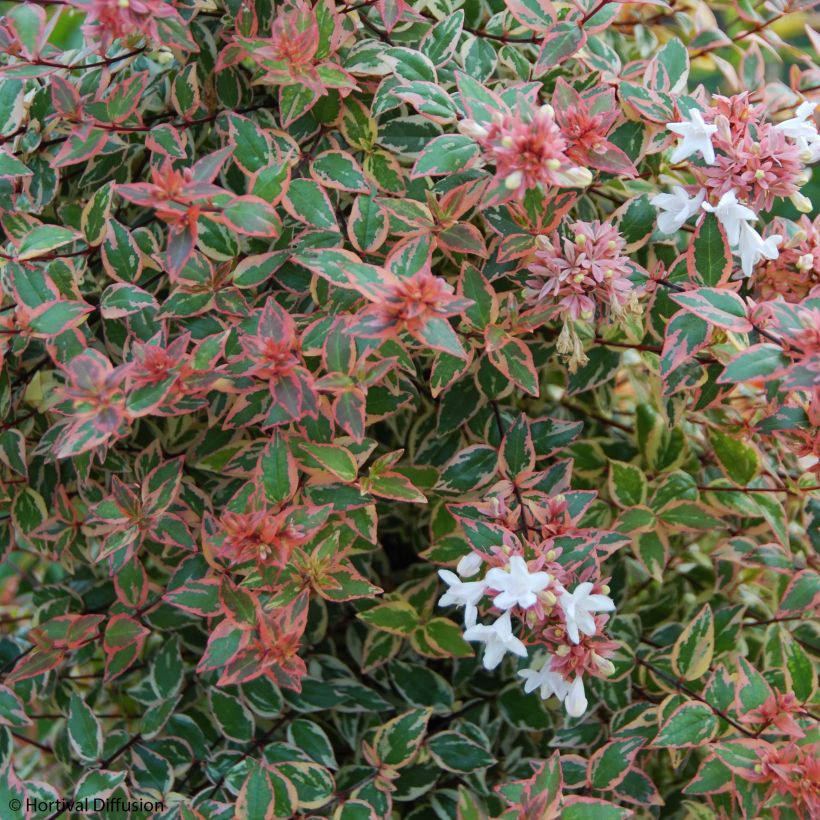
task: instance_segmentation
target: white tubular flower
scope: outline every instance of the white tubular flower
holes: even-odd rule
[[[580,633],[590,636],[596,635],[596,625],[592,613],[614,611],[615,605],[611,598],[602,594],[590,594],[594,584],[585,582],[578,585],[572,593],[564,592],[559,599],[565,616],[567,633],[572,643],[576,644],[580,643]]]
[[[468,628],[463,635],[466,641],[479,641],[485,644],[483,663],[484,667],[489,670],[495,669],[508,651],[521,657],[527,657],[527,648],[519,639],[512,634],[511,616],[508,610],[491,625],[476,624]]]
[[[469,627],[475,624],[477,617],[477,605],[484,594],[486,587],[485,581],[464,582],[454,573],[448,570],[439,570],[439,577],[448,585],[448,589],[439,600],[439,606],[457,605],[465,607],[465,625]]]
[[[562,703],[569,689],[569,684],[560,674],[551,670],[550,665],[552,656],[548,654],[542,666],[538,670],[531,668],[520,670],[517,675],[524,680],[524,692],[530,693],[539,688],[540,697],[545,700],[554,694]]]
[[[581,675],[577,675],[573,681],[569,686],[564,702],[567,713],[572,717],[579,717],[586,711],[588,704]]]
[[[805,101],[799,105],[795,111],[795,116],[775,125],[775,129],[783,132],[785,136],[794,139],[804,138],[809,141],[817,135],[817,126],[812,118],[816,105],[809,101]]]
[[[695,197],[690,198],[682,186],[673,186],[672,193],[661,193],[654,196],[650,201],[658,210],[663,211],[658,216],[657,221],[658,227],[664,234],[671,235],[678,231],[686,221],[699,211],[706,195],[706,191],[702,188]]]
[[[700,111],[693,109],[689,114],[689,121],[684,121],[673,123],[667,123],[667,128],[682,138],[670,158],[674,164],[699,152],[706,163],[712,165],[715,161],[715,154],[711,136],[717,131],[717,126],[713,124],[706,124]]]
[[[746,223],[743,223],[740,230],[740,235],[737,252],[741,260],[741,267],[745,277],[750,277],[755,266],[760,259],[764,258],[772,260],[779,257],[778,245],[782,242],[783,237],[779,235],[771,235],[764,240],[758,232]]]
[[[820,134],[816,133],[809,137],[798,137],[794,140],[799,149],[799,156],[802,161],[807,164],[812,164],[820,160]]]
[[[725,229],[730,247],[737,247],[740,235],[741,225],[747,221],[757,219],[755,212],[737,201],[736,192],[733,190],[723,194],[716,207],[704,201],[702,205],[704,210],[714,213]]]
[[[553,579],[549,573],[543,572],[530,573],[525,560],[520,556],[513,556],[510,560],[508,571],[500,568],[494,568],[489,571],[485,578],[487,586],[499,592],[494,599],[493,604],[500,609],[507,610],[516,605],[526,609],[534,605],[538,599],[536,593],[546,588]]]
[[[464,578],[471,577],[477,573],[483,564],[483,559],[478,553],[470,552],[459,560],[456,569],[457,574]]]

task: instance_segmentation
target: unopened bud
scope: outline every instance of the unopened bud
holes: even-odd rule
[[[799,257],[796,263],[796,267],[799,271],[804,272],[809,270],[813,267],[813,263],[814,259],[812,253],[806,253]]]
[[[546,553],[545,557],[547,561],[553,561],[556,559],[557,555],[556,551],[553,548]]]
[[[795,192],[790,197],[791,202],[800,213],[811,213],[813,206],[811,200],[806,196],[799,192]]]
[[[514,145],[514,141],[511,136],[507,135],[502,138],[500,142],[501,142],[502,147],[507,148],[512,148]]]
[[[535,237],[535,243],[538,249],[545,250],[551,247],[551,242],[548,236],[540,234]]]
[[[467,119],[458,123],[458,129],[460,133],[472,139],[477,140],[485,138],[488,134],[487,129],[473,120]]]
[[[611,591],[609,586],[605,584],[601,586],[601,593],[605,595],[608,595]]]
[[[130,4],[130,0],[118,0],[117,4],[119,8],[124,9],[125,9],[129,8]]]
[[[586,244],[587,238],[584,234],[575,234],[574,240],[575,244],[582,248]]]
[[[614,271],[611,269],[607,269],[604,274],[605,279],[611,279],[614,275]]]
[[[564,170],[557,174],[560,184],[570,187],[586,187],[592,183],[593,177],[592,173],[587,168],[573,167],[568,169]]]
[[[560,657],[564,657],[569,654],[570,650],[570,646],[563,644],[556,649],[555,654]]]
[[[557,596],[549,590],[545,590],[542,594],[543,599],[545,603],[549,606],[554,606],[557,601]]]
[[[613,240],[609,240],[607,244],[607,246],[608,250],[613,251],[617,249],[617,242]]]
[[[520,171],[515,171],[506,177],[504,184],[508,190],[515,190],[521,186],[523,179],[523,173]]]
[[[554,117],[554,108],[548,103],[541,106],[540,110],[544,113],[551,117]]]
[[[615,668],[611,661],[599,655],[593,651],[592,656],[593,661],[601,672],[606,675],[610,675],[615,672]]]

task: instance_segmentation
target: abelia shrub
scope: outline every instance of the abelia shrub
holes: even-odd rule
[[[816,214],[820,71],[816,10],[803,0],[759,4],[517,0],[362,0],[23,0],[0,5],[0,817],[100,817],[520,820],[646,817],[811,819],[820,815],[817,679],[820,518],[820,218]]]

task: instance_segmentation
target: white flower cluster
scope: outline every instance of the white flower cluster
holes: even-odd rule
[[[661,212],[658,217],[658,227],[664,234],[674,234],[689,219],[702,209],[715,214],[725,230],[730,247],[740,259],[743,275],[751,277],[754,266],[762,259],[776,260],[779,255],[778,247],[784,238],[780,235],[772,235],[764,239],[749,223],[759,218],[752,209],[738,202],[736,190],[730,191],[722,195],[716,206],[705,201],[706,190],[701,188],[695,197],[690,198],[682,186],[673,186],[672,193],[656,194],[651,201]],[[681,138],[670,158],[674,164],[698,153],[708,165],[714,165],[716,158],[711,136],[717,131],[717,125],[705,123],[699,110],[693,109],[689,115],[689,121],[667,123],[667,128]],[[801,151],[801,159],[808,163],[820,160],[820,135],[811,117],[816,104],[806,101],[797,108],[794,117],[774,126],[798,145]],[[798,192],[791,197],[797,209],[806,212],[812,208],[810,200]]]
[[[471,553],[460,560],[456,568],[458,574],[448,570],[439,570],[439,576],[449,587],[439,601],[440,606],[456,605],[465,607],[465,640],[484,643],[483,666],[489,670],[496,668],[508,652],[523,658],[528,656],[527,646],[513,633],[512,609],[529,610],[540,601],[549,608],[559,606],[563,614],[563,624],[571,644],[580,644],[582,635],[594,636],[597,629],[593,613],[615,611],[614,601],[605,594],[592,594],[593,584],[586,582],[579,584],[571,594],[549,572],[531,572],[522,556],[512,556],[504,567],[492,567],[481,581],[463,581],[479,573],[484,561],[477,553]],[[551,668],[552,656],[548,654],[533,667],[519,671],[519,676],[525,680],[524,690],[528,693],[538,688],[543,699],[556,695],[571,716],[576,717],[584,713],[587,703],[581,674],[577,674],[571,683]],[[478,605],[488,592],[493,607],[503,612],[490,624],[478,623]],[[614,668],[608,660],[595,655],[595,662],[604,673],[611,673]],[[571,646],[561,645],[558,651],[568,655]]]

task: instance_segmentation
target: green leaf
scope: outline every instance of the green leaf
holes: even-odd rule
[[[729,478],[742,487],[746,486],[758,473],[761,467],[758,450],[752,445],[746,443],[735,435],[731,435],[716,429],[711,429],[709,435],[710,442],[717,458]]]
[[[471,738],[456,731],[444,731],[428,739],[427,747],[433,758],[440,767],[447,771],[466,774],[481,770],[495,764],[496,760],[488,750]]]
[[[350,192],[369,192],[369,187],[365,180],[362,170],[358,163],[350,153],[343,151],[326,151],[316,157],[311,164],[311,174],[320,185]]]
[[[343,481],[349,482],[354,481],[358,473],[358,465],[350,452],[345,448],[339,445],[330,445],[302,442],[298,445],[300,453],[306,453],[314,459],[320,466],[339,478]]]
[[[692,280],[714,288],[727,281],[732,272],[732,258],[725,232],[714,213],[706,213],[696,230],[687,252],[687,269]]]
[[[667,86],[671,91],[679,93],[686,91],[686,82],[689,71],[689,57],[687,49],[676,36],[667,41],[657,56],[658,63],[663,67],[668,82]]]
[[[618,228],[627,245],[627,249],[631,251],[645,243],[654,231],[657,215],[656,210],[645,193],[631,200],[625,207],[619,209],[620,217],[618,221]]]
[[[373,744],[381,763],[395,769],[405,766],[411,762],[416,756],[421,747],[431,713],[430,709],[422,708],[408,711],[390,720],[377,731]]]
[[[9,688],[5,686],[0,686],[0,725],[7,725],[15,727],[19,727],[30,725],[31,721],[27,715],[22,700]]]
[[[17,255],[18,260],[23,261],[39,257],[75,241],[79,238],[79,234],[73,229],[52,225],[39,225],[30,230],[20,243]]]
[[[421,52],[433,62],[437,67],[446,63],[454,52],[458,45],[464,21],[464,12],[461,8],[448,14],[439,22],[430,29],[423,39],[420,45]]]
[[[307,754],[316,762],[328,768],[334,769],[338,768],[332,744],[324,730],[317,724],[312,721],[300,718],[292,721],[288,726],[287,733],[288,741]]]
[[[88,245],[94,247],[101,243],[106,233],[113,195],[113,183],[108,183],[97,190],[93,195],[83,210],[81,221],[82,230]]]
[[[703,745],[714,737],[718,728],[718,720],[712,709],[703,703],[691,701],[683,704],[674,711],[664,723],[659,733],[653,742],[653,746],[679,748]]]
[[[687,681],[695,680],[703,676],[708,670],[711,663],[714,650],[714,621],[711,607],[706,603],[686,626],[674,645],[671,659],[673,668],[677,674]]]
[[[157,301],[153,296],[135,285],[123,283],[117,283],[106,288],[101,297],[100,304],[100,310],[103,318],[108,319],[122,318],[149,308],[158,309]]]
[[[615,788],[624,778],[645,741],[642,737],[633,737],[620,740],[615,740],[608,743],[596,751],[590,759],[589,768],[589,781],[594,789],[603,790],[610,790]]]
[[[442,490],[458,492],[467,492],[489,483],[496,473],[498,465],[498,454],[495,449],[486,445],[473,445],[461,451],[448,463],[442,472],[439,486]]]
[[[288,213],[296,219],[313,227],[320,228],[338,230],[336,219],[332,205],[325,191],[314,180],[302,179],[293,179],[282,202]]]
[[[432,619],[416,632],[416,639],[420,638],[423,646],[432,653],[441,657],[473,657],[474,651],[470,644],[464,640],[462,627],[447,618],[438,617]]]
[[[4,178],[24,176],[31,176],[32,172],[25,164],[15,157],[5,152],[0,152],[0,178]]]
[[[609,489],[613,499],[620,507],[631,507],[645,504],[647,497],[647,482],[643,471],[635,465],[613,460],[610,464],[609,481]]]
[[[101,756],[103,744],[102,726],[90,707],[74,692],[69,699],[69,712],[66,725],[70,746],[82,762],[91,762],[96,760]]]
[[[396,600],[380,604],[357,615],[361,620],[377,629],[399,636],[409,636],[419,623],[419,615],[411,604],[403,600]]]
[[[718,379],[718,383],[737,383],[764,377],[769,377],[789,364],[790,360],[779,345],[765,343],[753,346],[740,353],[729,362]]]
[[[411,173],[411,178],[418,178],[428,176],[441,176],[461,171],[470,166],[479,154],[479,148],[470,138],[456,134],[447,134],[431,140],[423,150],[416,161]]]
[[[229,739],[246,743],[252,739],[254,730],[254,722],[252,714],[244,704],[237,698],[222,690],[213,687],[208,689],[208,699],[211,713],[220,731]]]
[[[274,432],[272,437],[260,456],[259,466],[266,498],[270,502],[276,504],[287,501],[295,494],[298,484],[298,475],[295,460],[292,455],[285,439],[279,432]]]
[[[798,572],[791,580],[782,598],[778,611],[778,615],[785,615],[807,613],[817,610],[818,603],[820,603],[820,574],[810,569],[805,569]]]

